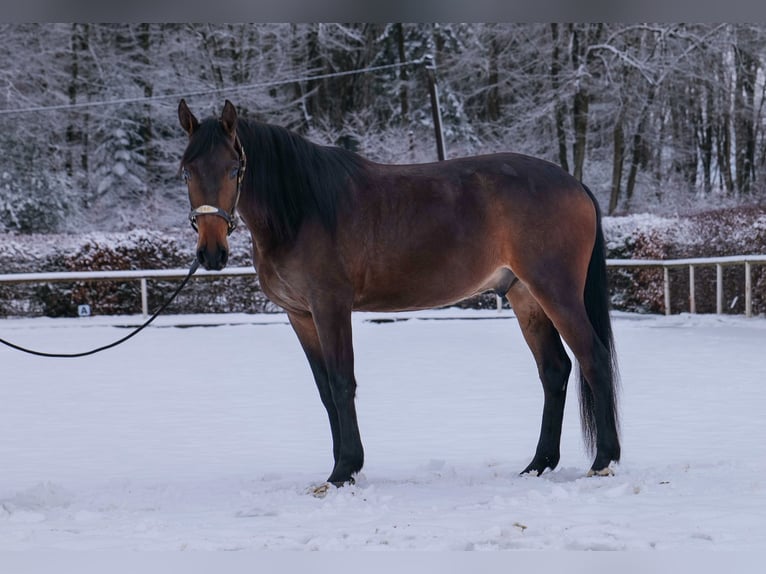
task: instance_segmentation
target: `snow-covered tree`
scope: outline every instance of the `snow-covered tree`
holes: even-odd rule
[[[176,119],[177,100],[185,96],[201,116],[220,112],[225,97],[231,99],[243,114],[296,130],[320,142],[347,145],[381,162],[432,161],[436,158],[428,84],[421,60],[427,53],[434,57],[448,157],[504,150],[530,153],[558,163],[592,187],[608,212],[693,209],[714,204],[763,201],[766,194],[766,133],[764,129],[766,26],[751,24],[609,23],[562,24],[320,23],[296,24],[1,24],[0,117],[4,128],[0,161],[0,230],[111,229],[178,225],[187,202],[176,174],[185,139]]]

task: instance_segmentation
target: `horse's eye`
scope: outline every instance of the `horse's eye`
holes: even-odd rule
[[[230,179],[234,179],[238,176],[239,172],[239,167],[236,167],[231,170],[229,175]]]
[[[188,169],[184,168],[182,170],[182,177],[184,182],[188,182],[190,180],[191,176],[191,175]]]

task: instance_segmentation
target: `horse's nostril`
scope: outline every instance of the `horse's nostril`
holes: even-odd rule
[[[197,251],[197,258],[200,264],[207,270],[220,270],[224,268],[228,260],[228,250],[224,248],[220,248],[216,250],[209,251],[204,248],[202,248]]]

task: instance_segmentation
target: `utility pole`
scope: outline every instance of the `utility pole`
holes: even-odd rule
[[[431,103],[437,149],[438,160],[442,161],[446,159],[445,145],[442,127],[442,122],[438,90],[435,77],[435,64],[432,55],[425,55],[424,62],[426,73],[428,80]]]

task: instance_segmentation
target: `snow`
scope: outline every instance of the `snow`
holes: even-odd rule
[[[560,467],[539,477],[519,477],[534,452],[540,423],[542,392],[531,356],[511,312],[450,310],[392,315],[356,314],[354,320],[359,419],[367,462],[355,485],[329,491],[323,499],[308,494],[329,475],[332,455],[328,424],[304,357],[284,315],[215,315],[169,316],[120,347],[85,359],[40,359],[0,347],[4,375],[0,391],[0,551],[139,550],[607,550],[760,550],[766,542],[766,437],[764,348],[766,321],[727,316],[649,316],[615,313],[614,325],[623,382],[621,396],[623,458],[612,477],[585,478],[590,462],[581,443],[575,386],[571,385],[565,416]],[[3,319],[2,337],[46,351],[79,351],[121,338],[141,317],[93,317],[85,319]],[[450,560],[439,572],[462,571]]]

